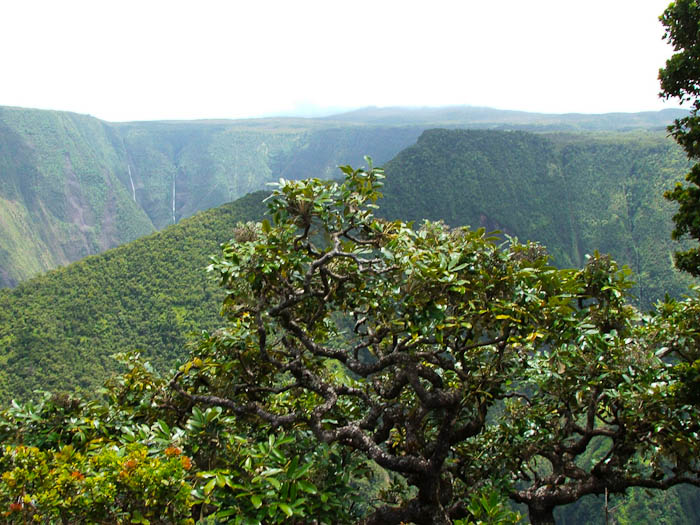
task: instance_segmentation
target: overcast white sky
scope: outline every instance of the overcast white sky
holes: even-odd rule
[[[111,121],[165,119],[232,118],[291,113],[314,107],[411,106],[469,105],[542,112],[632,112],[678,106],[658,99],[657,72],[672,52],[661,39],[663,31],[658,18],[670,0],[434,0],[424,1],[344,0],[227,1],[129,0],[3,0],[0,4],[0,105],[66,110],[89,114]]]

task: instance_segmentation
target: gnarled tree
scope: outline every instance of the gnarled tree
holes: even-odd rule
[[[589,325],[577,334],[569,333],[556,345],[531,356],[521,395],[508,402],[509,431],[521,442],[504,444],[513,454],[515,461],[513,468],[519,480],[511,494],[513,501],[527,504],[532,523],[554,523],[553,512],[556,506],[572,503],[587,495],[623,494],[631,487],[664,490],[683,483],[700,486],[700,465],[698,457],[699,407],[688,402],[682,372],[690,370],[679,347],[681,341],[685,351],[694,344],[697,357],[698,321],[689,321],[697,311],[697,300],[663,303],[655,316],[640,316],[626,305],[608,278],[614,274],[614,263],[601,257],[591,261],[583,271],[589,295],[597,297],[595,308],[599,315],[587,315]],[[683,326],[678,319],[670,320],[669,311],[682,315],[690,326]],[[697,385],[697,372],[692,378]]]
[[[543,248],[534,244],[504,243],[481,230],[451,229],[440,223],[427,223],[415,230],[409,224],[379,220],[371,214],[381,186],[381,169],[355,170],[344,166],[345,182],[281,181],[269,202],[272,221],[242,226],[210,268],[218,274],[227,293],[222,310],[229,322],[222,329],[205,337],[171,382],[173,389],[193,402],[219,406],[239,416],[277,427],[301,426],[310,429],[318,441],[348,446],[404,479],[411,488],[399,504],[377,506],[366,523],[447,523],[469,516],[469,495],[492,483],[509,488],[514,499],[528,503],[532,519],[569,500],[547,493],[552,483],[543,484],[536,456],[548,458],[554,471],[559,468],[555,454],[571,454],[597,437],[624,432],[613,393],[618,371],[603,383],[597,383],[606,373],[597,364],[613,346],[625,355],[621,340],[630,331],[636,312],[621,299],[629,284],[612,263],[597,255],[585,270],[560,270],[550,266]],[[511,484],[518,475],[525,480],[528,467],[533,470],[529,488]],[[577,480],[567,462],[564,475]],[[625,490],[608,482],[609,491]],[[574,492],[576,498],[596,490]],[[610,361],[617,371],[623,362]]]

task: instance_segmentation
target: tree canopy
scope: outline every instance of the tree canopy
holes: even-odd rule
[[[690,102],[692,106],[690,115],[676,120],[669,130],[676,140],[685,150],[691,160],[700,160],[700,68],[700,44],[698,28],[700,24],[700,7],[695,0],[679,0],[671,3],[661,16],[660,19],[666,30],[664,38],[673,46],[675,52],[659,73],[661,84],[661,95],[666,98],[677,98],[682,102]],[[674,217],[675,227],[673,233],[674,238],[688,237],[700,242],[700,168],[696,163],[686,176],[687,186],[679,183],[671,190],[666,193],[667,198],[678,203],[679,207]],[[696,246],[687,250],[676,252],[676,264],[679,269],[686,271],[695,276],[700,276],[700,248]]]
[[[682,483],[698,484],[697,443],[696,406],[678,403],[678,372],[657,355],[662,343],[653,324],[625,302],[628,272],[603,255],[594,255],[583,270],[561,270],[549,265],[546,251],[536,243],[502,242],[484,232],[427,222],[418,229],[400,221],[379,220],[372,214],[383,177],[380,169],[356,170],[344,166],[345,182],[282,181],[268,203],[273,221],[243,226],[212,265],[227,293],[222,309],[230,321],[221,330],[206,336],[170,384],[190,402],[220,407],[278,428],[300,425],[309,429],[320,443],[344,445],[398,476],[411,488],[398,504],[379,506],[367,519],[367,523],[448,523],[471,516],[466,504],[473,492],[498,486],[515,501],[527,503],[532,522],[550,522],[553,509],[588,494],[619,493],[633,486],[665,488]],[[595,449],[603,453],[588,465],[581,465],[581,457]]]
[[[202,335],[186,362],[163,378],[133,355],[121,356],[129,368],[91,400],[51,395],[0,411],[0,511],[5,521],[175,523],[229,519],[242,524],[295,522],[388,524],[513,523],[519,518],[507,505],[507,499],[526,504],[532,523],[554,523],[553,510],[590,494],[622,493],[630,487],[665,489],[682,483],[700,486],[698,458],[700,302],[697,296],[661,304],[656,314],[644,316],[626,302],[629,272],[604,255],[594,254],[583,269],[557,269],[542,246],[427,221],[419,227],[374,216],[384,174],[371,167],[367,170],[343,167],[344,181],[282,180],[268,202],[270,221],[241,223],[210,266],[224,290],[222,328]]]

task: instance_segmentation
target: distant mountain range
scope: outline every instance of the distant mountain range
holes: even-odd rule
[[[324,118],[329,121],[380,125],[413,125],[433,127],[458,127],[504,129],[520,129],[534,131],[623,131],[635,129],[664,129],[672,121],[688,114],[688,110],[678,109],[632,113],[583,114],[579,113],[556,114],[536,113],[469,106],[452,106],[450,107],[368,107],[329,116]]]
[[[548,115],[470,107],[424,108],[367,108],[317,119],[290,118],[120,123],[109,123],[87,116],[62,112],[0,107],[0,286],[12,286],[33,275],[127,242],[176,222],[197,212],[222,204],[259,189],[279,178],[334,177],[337,164],[363,164],[363,155],[371,155],[379,166],[413,143],[425,129],[436,127],[582,131],[661,130],[684,111],[677,110],[628,114],[586,115]]]

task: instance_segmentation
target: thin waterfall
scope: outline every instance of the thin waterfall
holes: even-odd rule
[[[132,197],[135,203],[136,201],[135,187],[129,162],[128,163],[129,157],[129,153],[123,138],[122,141],[122,146],[124,151],[125,159],[127,162],[127,168],[131,186],[132,192]]]
[[[236,146],[235,153],[234,168],[233,179],[230,183],[228,189],[229,194],[228,199],[229,201],[234,200],[235,191],[235,187],[238,180],[238,149]]]
[[[128,172],[131,185],[133,199],[135,203],[136,201],[135,188],[133,180],[131,171],[130,166],[131,165],[127,164]]]
[[[175,183],[175,174],[173,174],[172,185],[172,214],[173,224],[177,223],[176,222],[175,213],[175,190],[176,192]]]

